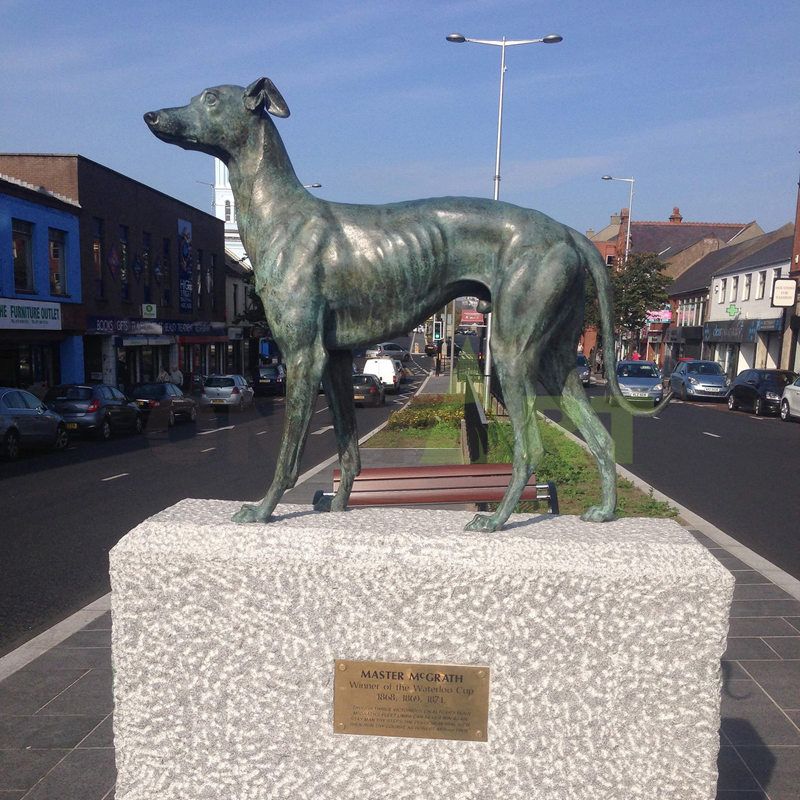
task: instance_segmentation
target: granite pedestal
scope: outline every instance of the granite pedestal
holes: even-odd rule
[[[630,518],[602,525],[583,523],[575,517],[514,516],[502,532],[482,535],[461,530],[472,514],[457,511],[364,508],[341,514],[315,514],[306,507],[283,505],[272,525],[235,525],[229,521],[239,503],[188,499],[145,521],[120,541],[111,554],[117,800],[267,800],[512,800],[711,799],[715,796],[721,666],[734,578],[676,522]],[[487,742],[348,735],[333,732],[334,659],[347,659],[490,666],[491,676]]]

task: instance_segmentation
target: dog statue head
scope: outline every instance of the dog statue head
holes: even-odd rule
[[[197,150],[219,158],[227,164],[233,152],[237,152],[244,146],[255,120],[268,119],[264,112],[283,118],[288,117],[290,113],[286,102],[271,80],[262,76],[246,88],[232,85],[224,85],[206,89],[192,99],[188,105],[144,113],[144,120],[152,132],[160,139],[188,150]]]

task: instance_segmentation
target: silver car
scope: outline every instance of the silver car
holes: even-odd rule
[[[663,398],[663,388],[661,372],[655,362],[638,360],[618,361],[616,374],[622,395],[630,400],[657,405]],[[609,394],[609,402],[613,402],[613,397]]]
[[[216,408],[238,410],[242,410],[253,403],[254,391],[242,375],[230,374],[226,375],[211,375],[206,378],[200,397],[200,409]]]
[[[670,386],[673,392],[682,400],[706,398],[725,399],[729,394],[731,383],[720,364],[714,361],[704,360],[693,360],[680,363],[670,376]]]
[[[393,342],[384,342],[367,348],[366,353],[366,358],[372,358],[389,357],[397,359],[404,362],[410,359],[410,353],[404,348]]]
[[[34,395],[26,391],[12,387],[0,387],[0,440],[2,457],[9,461],[17,458],[22,447],[37,445],[52,447],[57,450],[64,450],[69,442],[69,436],[64,420],[60,415],[49,409]]]
[[[783,421],[789,421],[793,418],[800,418],[800,376],[792,382],[786,385],[783,391],[780,406],[780,416]]]

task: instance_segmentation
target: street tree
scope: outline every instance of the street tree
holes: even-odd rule
[[[640,335],[649,311],[660,309],[668,302],[667,288],[673,279],[663,274],[667,265],[651,253],[630,253],[626,262],[622,260],[612,271],[612,283],[614,292],[615,326],[620,333],[627,333],[630,338],[634,340],[638,349]]]

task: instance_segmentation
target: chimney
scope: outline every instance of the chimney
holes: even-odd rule
[[[681,215],[678,207],[674,207],[672,213],[669,218],[669,222],[673,224],[680,224],[683,218]]]
[[[619,225],[621,221],[620,215],[616,214],[614,214],[610,216],[610,225]]]

